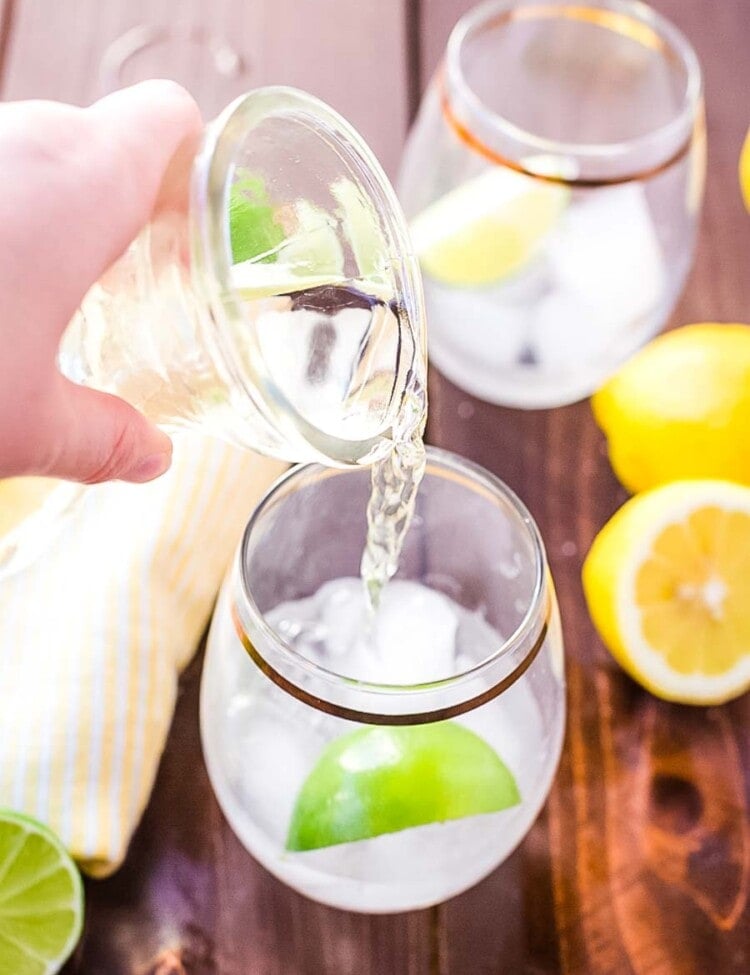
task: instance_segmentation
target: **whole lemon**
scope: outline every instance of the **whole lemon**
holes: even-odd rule
[[[639,352],[591,398],[595,420],[607,436],[610,460],[618,478],[633,493],[678,479],[719,478],[750,484],[750,325],[709,323],[690,325],[662,335]]]
[[[750,128],[748,130],[740,156],[739,167],[739,175],[741,191],[747,209],[750,213]]]

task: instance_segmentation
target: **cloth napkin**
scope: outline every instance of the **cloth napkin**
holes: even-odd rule
[[[267,487],[286,465],[194,434],[176,437],[173,467],[167,475],[147,485],[107,484],[85,489],[81,504],[72,512],[46,552],[29,567],[0,582],[0,805],[24,811],[50,825],[66,844],[85,872],[105,877],[119,866],[148,799],[173,715],[179,673],[192,656],[210,616],[214,598],[251,510]]]

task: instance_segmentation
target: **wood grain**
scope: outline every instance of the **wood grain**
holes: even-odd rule
[[[251,0],[212,0],[211,4],[196,0],[67,0],[16,0],[13,35],[6,59],[2,97],[8,99],[43,97],[85,104],[99,96],[110,83],[100,78],[101,59],[110,44],[135,27],[168,29],[177,40],[174,44],[156,46],[123,75],[125,82],[165,75],[188,85],[209,117],[244,90],[266,84],[287,84],[302,87],[330,102],[358,127],[388,170],[394,171],[408,123],[406,35],[407,21],[401,0],[357,0],[353,4],[333,0]],[[214,64],[210,52],[211,40],[225,44],[239,56],[239,64]]]
[[[495,470],[525,499],[543,531],[562,608],[568,657],[569,715],[565,752],[549,804],[520,848],[484,884],[437,909],[398,917],[365,918],[320,907],[287,890],[250,859],[226,825],[211,792],[202,761],[197,725],[199,659],[188,669],[154,795],[123,869],[111,880],[89,883],[86,934],[65,975],[559,975],[743,975],[750,970],[749,843],[750,698],[707,710],[674,707],[650,698],[618,669],[597,640],[585,611],[580,584],[580,565],[595,533],[626,497],[613,476],[586,403],[554,411],[525,413],[492,407],[471,398],[432,373],[430,438]],[[0,62],[3,97],[44,96],[86,102],[98,94],[97,67],[105,46],[136,23],[190,23],[232,40],[254,84],[281,80],[302,85],[327,98],[354,120],[393,172],[416,82],[425,83],[442,50],[449,28],[467,4],[456,0],[423,0],[409,7],[396,0],[214,0],[137,0],[100,3],[95,0],[16,0],[5,63]],[[750,115],[750,34],[746,0],[659,0],[657,6],[686,30],[704,62],[708,94],[709,164],[706,207],[695,268],[671,324],[707,319],[750,320],[750,219],[741,207],[736,178],[737,155]],[[165,73],[187,72],[193,90],[207,105],[225,82],[178,59],[162,66]],[[0,0],[0,25],[8,11],[11,0]]]

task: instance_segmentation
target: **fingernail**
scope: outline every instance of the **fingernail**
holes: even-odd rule
[[[167,471],[171,463],[171,451],[164,451],[152,454],[141,459],[129,470],[122,474],[120,479],[126,481],[134,483],[144,483],[154,479]]]

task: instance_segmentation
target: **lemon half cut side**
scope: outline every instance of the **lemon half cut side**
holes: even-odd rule
[[[597,536],[583,566],[584,592],[593,621],[605,644],[627,672],[655,694],[665,699],[692,704],[716,704],[738,696],[750,687],[750,489],[727,481],[705,480],[674,482],[634,497],[619,510]]]

